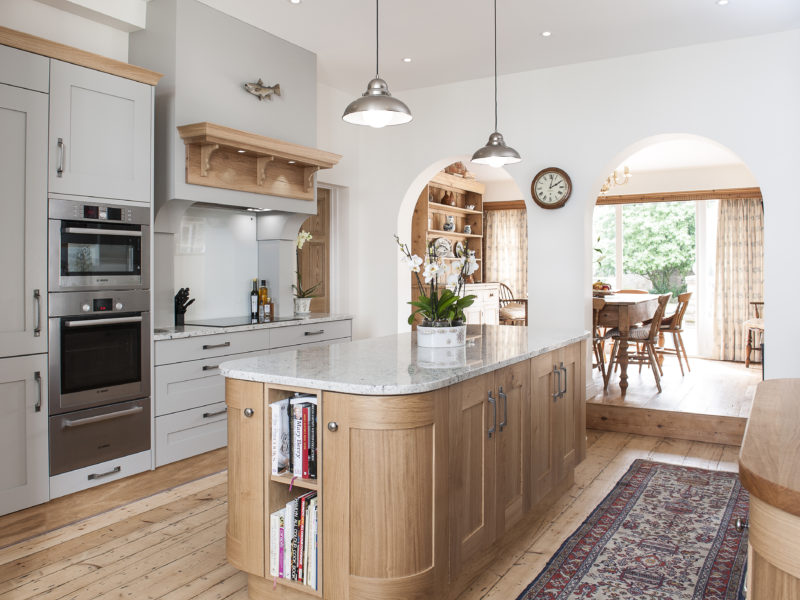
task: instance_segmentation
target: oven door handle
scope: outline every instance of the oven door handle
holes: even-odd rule
[[[74,321],[65,321],[64,325],[69,328],[94,326],[99,325],[110,325],[128,323],[142,322],[142,316],[132,316],[130,317],[104,318],[105,319],[90,319]]]
[[[142,237],[142,231],[130,230],[104,229],[96,228],[71,227],[67,227],[63,230],[65,233],[80,234],[108,235],[112,236],[135,237]]]
[[[75,420],[67,420],[63,421],[62,428],[65,429],[77,427],[106,421],[140,413],[144,410],[142,406],[136,406],[129,409]]]

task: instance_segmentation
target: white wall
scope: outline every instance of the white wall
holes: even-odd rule
[[[231,316],[244,316],[250,314],[249,294],[253,279],[258,276],[258,245],[256,237],[256,217],[246,212],[203,207],[190,207],[182,218],[180,231],[174,235],[174,295],[180,287],[189,287],[195,302],[188,309],[185,321]]]
[[[729,165],[711,166],[699,168],[671,169],[647,171],[636,171],[626,185],[613,187],[609,190],[608,195],[622,195],[701,190],[744,187],[758,187],[758,181],[746,165]]]
[[[118,60],[128,62],[128,33],[120,30],[32,0],[2,0],[2,25],[6,27],[72,46]]]
[[[622,160],[660,134],[691,133],[719,142],[740,156],[758,180],[765,197],[765,299],[769,306],[767,325],[767,376],[800,376],[795,341],[800,331],[793,316],[795,299],[800,293],[800,280],[786,274],[785,267],[800,258],[795,231],[800,219],[800,206],[795,175],[800,155],[800,29],[788,32],[509,75],[500,78],[500,129],[509,144],[521,153],[524,162],[507,168],[526,197],[529,213],[529,279],[550,282],[547,294],[531,291],[531,326],[590,327],[591,219],[597,191],[608,173]],[[337,174],[337,183],[350,187],[352,236],[349,261],[355,276],[351,309],[357,314],[354,335],[360,337],[392,333],[403,320],[398,310],[408,295],[392,235],[397,230],[407,240],[410,235],[410,216],[420,184],[454,156],[460,156],[481,146],[492,127],[492,80],[485,79],[399,93],[412,110],[415,121],[402,127],[342,132],[341,148],[350,147],[357,135],[356,163]],[[573,180],[573,196],[564,208],[546,212],[530,202],[528,191],[531,178],[544,166],[564,167]],[[320,110],[320,143],[335,151],[343,125],[324,121],[324,115],[336,122],[348,99],[332,93],[319,99],[336,103]]]

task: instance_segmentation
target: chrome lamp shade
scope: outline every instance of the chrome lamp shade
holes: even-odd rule
[[[376,77],[369,82],[363,95],[349,104],[342,115],[343,120],[351,124],[366,125],[375,128],[381,128],[386,126],[403,124],[411,121],[413,117],[408,108],[403,102],[391,96],[387,84],[383,79]]]
[[[480,164],[486,164],[493,167],[497,167],[520,162],[521,158],[518,152],[505,144],[503,137],[499,132],[495,131],[489,137],[487,144],[476,151],[473,155],[471,161]]]

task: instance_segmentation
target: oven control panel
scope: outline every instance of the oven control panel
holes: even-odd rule
[[[126,205],[117,205],[95,204],[90,202],[70,201],[59,199],[50,199],[49,214],[50,219],[116,223],[148,225],[150,220],[149,207],[142,207]]]
[[[87,314],[98,315],[104,313],[135,312],[142,312],[149,311],[149,292],[145,290],[133,290],[129,291],[118,291],[112,296],[105,292],[78,292],[52,293],[48,295],[48,308],[49,316],[54,317]]]

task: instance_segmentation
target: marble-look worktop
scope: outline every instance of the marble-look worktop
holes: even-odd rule
[[[193,325],[188,325],[154,329],[154,341],[159,341],[210,335],[263,329],[284,327],[345,320],[351,320],[354,316],[345,314],[311,313],[309,315],[290,320],[255,324],[250,324],[225,327],[217,327]]]
[[[545,331],[526,327],[514,326],[470,325],[467,331],[467,345],[462,348],[430,349],[416,347],[416,333],[405,333],[320,347],[313,347],[274,353],[266,356],[223,362],[219,368],[224,376],[236,379],[364,395],[391,395],[414,394],[435,390],[571,344],[589,338],[589,333],[578,329]]]

